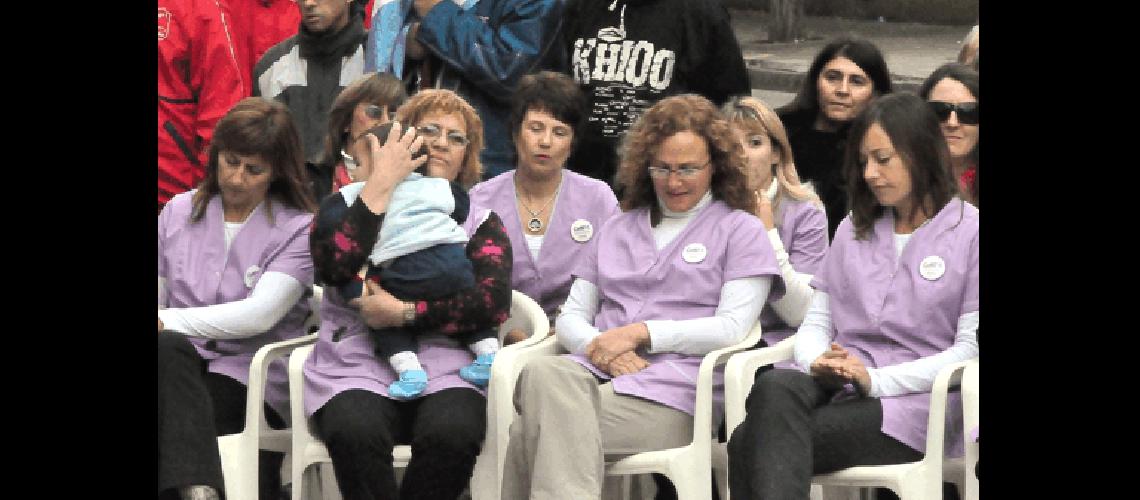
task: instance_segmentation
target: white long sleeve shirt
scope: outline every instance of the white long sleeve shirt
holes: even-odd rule
[[[946,365],[978,356],[977,332],[980,310],[960,315],[954,342],[948,349],[935,354],[892,366],[867,369],[871,380],[870,397],[886,397],[921,392],[929,392],[939,371]],[[812,298],[811,305],[795,337],[794,354],[796,364],[805,372],[809,372],[811,364],[828,349],[833,338],[827,293],[817,290]],[[896,235],[896,251],[899,255],[911,235]]]
[[[705,354],[713,350],[735,344],[745,337],[759,316],[771,286],[771,278],[766,276],[744,278],[728,281],[722,287],[718,307],[713,316],[683,320],[645,320],[650,337],[649,353],[669,352],[696,355]],[[587,346],[600,332],[593,324],[601,300],[595,285],[586,280],[576,279],[556,321],[557,336],[564,348],[573,353],[582,354]],[[673,212],[662,207],[663,219],[652,231],[657,249],[663,249],[682,231],[696,214],[711,202],[711,194],[706,193],[695,207],[685,212]]]
[[[164,277],[158,277],[158,317],[163,323],[164,328],[188,335],[222,340],[248,338],[266,332],[280,321],[304,294],[305,288],[297,279],[287,274],[278,272],[266,272],[260,278],[247,298],[232,302],[192,308],[167,308],[166,281]],[[234,235],[239,231],[243,223],[226,223],[225,248],[227,252]]]

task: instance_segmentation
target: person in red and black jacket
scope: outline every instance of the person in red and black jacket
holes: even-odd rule
[[[230,14],[221,0],[158,0],[158,210],[175,195],[195,187],[205,176],[206,152],[215,124],[231,107],[246,95],[243,74],[233,39]]]

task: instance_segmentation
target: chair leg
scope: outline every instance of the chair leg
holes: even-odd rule
[[[714,468],[714,476],[720,500],[729,500],[729,494],[728,473],[727,469],[719,468]]]
[[[712,478],[707,469],[702,470],[677,461],[671,464],[667,475],[675,486],[679,500],[703,500],[709,498],[712,487]]]

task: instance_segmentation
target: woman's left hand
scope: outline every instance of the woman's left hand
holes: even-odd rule
[[[632,351],[647,340],[649,336],[646,325],[639,322],[607,330],[596,337],[586,346],[585,355],[590,362],[602,370],[606,370],[607,365],[618,356],[626,352]]]
[[[362,319],[370,328],[382,328],[400,326],[404,324],[403,314],[405,303],[392,295],[379,286],[365,279],[361,296],[350,300],[347,305],[357,308]]]
[[[609,374],[614,377],[638,372],[649,366],[648,361],[641,357],[634,351],[628,351],[614,358],[604,369]]]
[[[843,360],[840,369],[840,374],[851,382],[862,396],[866,396],[871,391],[871,381],[868,370],[860,358],[854,354],[848,353],[847,357]]]

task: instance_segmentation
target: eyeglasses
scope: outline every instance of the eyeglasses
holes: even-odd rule
[[[969,125],[975,125],[979,124],[979,104],[976,102],[971,102],[955,104],[941,101],[929,101],[928,104],[942,123],[949,119],[951,112],[956,112],[959,123]]]
[[[648,171],[652,178],[661,179],[667,178],[670,174],[675,172],[680,178],[692,178],[709,165],[712,161],[711,159],[703,165],[699,166],[689,165],[682,165],[674,169],[668,166],[663,165],[649,166]]]
[[[427,124],[416,128],[419,134],[432,141],[436,140],[442,133],[442,129],[439,125],[433,124]],[[447,141],[449,145],[457,147],[466,147],[470,141],[465,135],[457,131],[450,131],[447,135]]]

